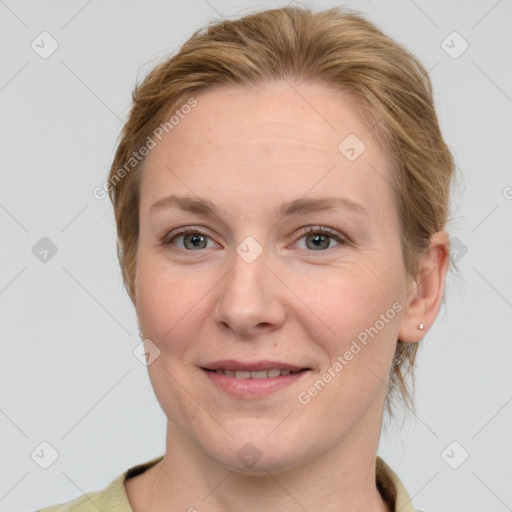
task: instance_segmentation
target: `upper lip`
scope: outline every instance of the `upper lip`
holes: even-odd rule
[[[260,371],[264,370],[275,369],[295,371],[299,371],[305,369],[310,369],[307,367],[294,365],[277,361],[264,360],[247,362],[243,362],[235,360],[220,360],[204,365],[202,368],[209,370],[215,370],[220,369],[224,370],[247,371]]]

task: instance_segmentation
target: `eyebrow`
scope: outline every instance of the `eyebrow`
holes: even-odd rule
[[[338,208],[348,210],[359,215],[368,215],[368,211],[360,204],[355,202],[348,198],[340,196],[336,197],[300,198],[281,204],[276,213],[282,217],[297,215],[304,215],[321,211],[329,211]],[[219,216],[215,206],[210,202],[204,199],[197,197],[174,195],[169,195],[158,200],[150,207],[150,213],[156,210],[171,208],[172,209],[177,209],[194,214],[209,216]]]

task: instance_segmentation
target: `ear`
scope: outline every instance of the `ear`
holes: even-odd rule
[[[445,231],[440,231],[432,235],[430,246],[420,258],[417,276],[410,280],[406,302],[397,338],[402,342],[413,343],[420,341],[433,324],[439,312],[442,302],[445,279],[449,263],[449,237]],[[419,324],[425,325],[423,330],[418,329]]]

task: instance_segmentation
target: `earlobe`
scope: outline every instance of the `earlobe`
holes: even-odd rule
[[[430,246],[420,258],[418,264],[418,273],[416,277],[411,283],[409,289],[398,335],[398,339],[404,342],[413,343],[420,341],[433,324],[439,312],[442,302],[445,279],[449,264],[449,237],[445,231],[440,231],[432,235]]]

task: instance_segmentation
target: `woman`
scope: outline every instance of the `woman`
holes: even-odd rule
[[[135,90],[132,110],[121,136],[107,186],[115,211],[118,234],[118,253],[125,284],[137,312],[151,384],[168,421],[165,455],[129,469],[105,489],[44,511],[170,512],[179,511],[415,511],[409,495],[393,470],[377,454],[384,410],[392,417],[397,398],[411,403],[405,377],[413,368],[417,347],[439,313],[450,256],[446,223],[454,160],[439,130],[429,77],[417,59],[356,13],[335,8],[317,13],[300,7],[259,12],[238,20],[220,22],[194,34],[172,58],[158,65]]]

